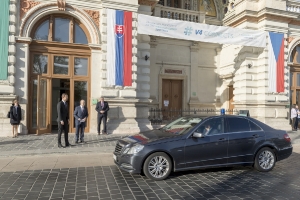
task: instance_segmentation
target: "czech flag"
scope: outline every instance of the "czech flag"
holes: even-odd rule
[[[132,12],[123,11],[110,9],[107,9],[107,86],[115,86],[113,85],[121,86],[132,86]]]
[[[269,74],[268,78],[269,78],[268,82],[269,88],[268,87],[269,92],[276,93],[284,92],[284,34],[280,33],[277,33],[269,32],[268,47],[268,66]]]

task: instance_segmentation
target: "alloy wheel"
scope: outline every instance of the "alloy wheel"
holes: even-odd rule
[[[267,170],[272,168],[275,162],[275,159],[273,153],[268,150],[265,150],[261,152],[258,159],[258,163],[262,169]]]
[[[150,161],[148,165],[148,172],[155,178],[159,178],[163,177],[169,172],[169,168],[170,166],[168,161],[165,157],[161,156],[154,156]]]

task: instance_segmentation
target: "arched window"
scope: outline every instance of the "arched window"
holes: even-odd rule
[[[33,40],[40,41],[49,41],[67,43],[88,44],[89,42],[89,38],[88,38],[86,29],[79,21],[72,17],[66,16],[60,16],[50,15],[41,20],[41,23],[38,23],[33,32],[32,36]]]
[[[290,58],[290,62],[293,62],[295,64],[300,64],[300,46],[296,46],[293,51]]]

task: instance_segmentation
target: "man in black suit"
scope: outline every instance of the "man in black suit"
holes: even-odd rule
[[[83,100],[80,101],[80,106],[77,106],[75,109],[74,113],[76,129],[75,142],[76,143],[78,143],[79,137],[79,131],[80,133],[80,143],[83,143],[84,141],[84,130],[86,126],[86,122],[88,115],[88,111],[86,107],[85,106],[85,101]]]
[[[69,111],[67,102],[68,98],[68,94],[64,93],[62,95],[62,101],[58,102],[57,107],[58,119],[57,117],[58,127],[58,148],[63,147],[61,143],[61,137],[62,131],[64,131],[65,143],[65,145],[66,147],[70,146],[68,139],[69,123]]]
[[[98,114],[97,119],[97,126],[98,124],[97,129],[98,135],[100,135],[101,120],[103,120],[103,129],[102,133],[104,134],[108,134],[106,128],[107,117],[107,113],[109,110],[109,106],[107,102],[106,101],[105,102],[103,97],[101,97],[99,102],[97,104],[95,110],[96,110]]]

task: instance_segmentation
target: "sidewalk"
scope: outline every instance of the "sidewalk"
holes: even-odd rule
[[[69,141],[72,146],[65,148],[58,148],[57,139],[57,134],[51,134],[36,136],[38,135],[21,135],[17,138],[12,138],[8,137],[4,138],[0,138],[0,157],[16,156],[29,155],[34,156],[32,155],[63,154],[69,154],[90,153],[95,153],[93,152],[101,153],[110,153],[114,150],[117,140],[128,135],[123,134],[121,135],[114,134],[112,135],[101,135],[86,133],[85,136],[85,143],[81,144],[81,143],[75,145],[75,134],[69,134]],[[62,136],[62,144],[65,145],[64,139]]]

